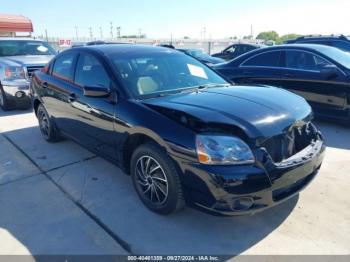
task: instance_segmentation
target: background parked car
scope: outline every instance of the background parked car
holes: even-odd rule
[[[266,47],[264,45],[252,44],[239,43],[231,45],[222,51],[222,52],[214,54],[212,56],[224,59],[225,60],[230,60],[235,58],[241,55],[250,51],[264,47]]]
[[[50,45],[45,42],[28,38],[0,38],[0,106],[5,110],[18,108],[23,109],[29,108],[31,105],[31,100],[29,96],[29,81],[34,71],[43,68],[47,62],[49,62],[56,52]]]
[[[254,51],[242,56],[227,63],[215,66],[215,69],[236,83],[241,84],[263,84],[275,86],[287,89],[304,97],[312,106],[316,114],[329,118],[343,121],[350,122],[350,53],[342,51],[336,48],[322,45],[302,44],[293,44],[270,47]]]
[[[220,58],[214,57],[207,54],[200,49],[176,49],[182,52],[195,58],[205,64],[209,66],[212,66],[216,64],[225,62],[225,60]]]
[[[333,35],[329,36],[304,36],[294,39],[286,41],[286,44],[300,43],[311,44],[318,44],[332,46],[340,49],[344,51],[350,52],[350,39],[343,35],[335,36],[337,35]]]

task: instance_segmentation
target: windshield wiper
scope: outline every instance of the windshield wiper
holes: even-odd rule
[[[215,83],[211,83],[209,84],[205,84],[192,87],[191,87],[187,89],[182,91],[181,93],[188,92],[198,91],[201,90],[209,88],[218,87],[232,86],[230,85],[232,84],[226,83],[219,84]]]

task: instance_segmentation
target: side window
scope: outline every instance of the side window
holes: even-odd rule
[[[331,64],[324,59],[318,56],[308,52],[299,51],[295,50],[290,50],[292,51],[286,51],[285,62],[286,67],[288,68],[302,70],[320,71],[325,65],[329,65]]]
[[[73,65],[74,59],[76,55],[75,53],[68,53],[57,58],[54,63],[52,71],[52,75],[63,80],[70,81],[72,81],[73,69]]]
[[[332,47],[333,46],[337,48],[341,49],[345,51],[348,51],[349,53],[350,49],[350,44],[349,42],[341,41],[335,41],[332,43]]]
[[[259,67],[263,66],[270,67],[279,67],[280,65],[280,56],[281,52],[279,51],[270,51],[272,52],[267,52],[260,54],[256,55],[242,63],[241,66],[250,66],[254,67],[255,66]]]
[[[110,79],[107,73],[102,65],[97,58],[92,55],[88,54],[81,54],[79,57],[76,69],[75,78],[75,84],[80,86],[101,87],[110,87]]]
[[[237,46],[235,49],[235,53],[238,54],[242,54],[243,52],[244,46]]]
[[[233,45],[235,46],[232,46],[224,50],[224,52],[230,53],[234,53],[237,48],[237,46]]]

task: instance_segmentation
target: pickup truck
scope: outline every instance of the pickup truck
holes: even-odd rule
[[[30,79],[34,71],[42,69],[53,57],[57,53],[49,44],[44,41],[28,38],[0,38],[0,106],[3,110],[18,109],[27,109],[31,107],[31,99],[29,93],[29,89]]]

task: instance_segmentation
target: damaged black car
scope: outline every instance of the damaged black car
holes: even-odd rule
[[[266,209],[292,197],[303,189],[317,174],[321,166],[325,149],[322,135],[312,122],[312,110],[304,99],[287,91],[267,86],[235,86],[211,69],[193,58],[175,50],[160,47],[127,45],[102,45],[78,47],[60,53],[43,69],[34,73],[31,84],[31,93],[42,136],[49,142],[59,141],[61,137],[70,138],[116,164],[131,176],[136,191],[142,202],[152,211],[162,214],[169,214],[180,210],[187,204],[215,214],[227,215],[250,214]]]

